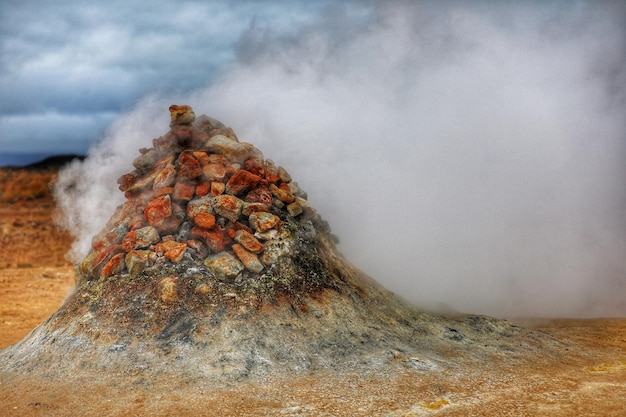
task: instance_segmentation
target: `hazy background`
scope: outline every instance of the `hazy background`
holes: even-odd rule
[[[232,126],[241,140],[252,142],[269,158],[284,166],[309,194],[309,199],[341,239],[340,249],[351,261],[389,288],[425,308],[509,316],[626,316],[626,11],[625,2],[419,2],[415,1],[291,2],[227,2],[165,4],[161,10],[133,15],[126,3],[117,3],[105,12],[67,8],[83,31],[58,32],[61,48],[51,47],[54,56],[24,66],[48,78],[54,57],[65,63],[67,88],[76,92],[74,108],[66,104],[65,90],[21,90],[2,74],[3,100],[2,132],[18,132],[44,146],[71,147],[71,138],[92,146],[90,159],[63,172],[60,190],[71,183],[75,188],[73,193],[59,193],[69,226],[79,235],[73,256],[80,257],[123,196],[114,192],[116,178],[132,169],[130,162],[138,155],[137,149],[168,130],[168,104],[187,104]],[[110,126],[101,139],[84,142],[85,131],[97,136],[99,123]],[[98,46],[97,53],[76,64],[80,52]],[[77,70],[87,79],[75,84]],[[49,113],[46,124],[34,123]]]

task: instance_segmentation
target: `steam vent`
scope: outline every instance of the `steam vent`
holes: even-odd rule
[[[171,105],[171,131],[153,140],[151,149],[140,149],[132,170],[117,181],[127,200],[113,214],[103,231],[93,238],[92,251],[76,266],[77,286],[61,308],[20,342],[0,353],[0,380],[5,384],[28,375],[49,383],[73,381],[82,384],[109,380],[120,386],[136,386],[170,378],[178,384],[206,387],[323,372],[385,372],[396,369],[421,375],[458,367],[458,360],[485,361],[491,358],[525,356],[542,340],[527,330],[493,318],[473,316],[449,318],[428,314],[411,307],[351,265],[337,251],[329,226],[307,202],[307,196],[286,170],[266,157],[253,145],[239,141],[233,130],[205,115],[197,117],[189,106]]]

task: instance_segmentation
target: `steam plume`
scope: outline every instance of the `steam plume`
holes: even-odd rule
[[[626,128],[626,39],[625,10],[619,3],[515,5],[396,2],[370,7],[368,2],[329,10],[320,19],[287,35],[252,25],[241,37],[238,60],[225,69],[218,80],[186,101],[197,110],[218,118],[287,169],[308,193],[312,205],[329,221],[346,257],[395,292],[428,309],[447,309],[504,316],[591,316],[626,315]],[[115,126],[110,136],[84,165],[67,170],[65,178],[93,173],[78,180],[92,191],[76,204],[62,198],[64,210],[76,219],[85,218],[73,226],[90,237],[98,228],[86,206],[105,207],[102,197],[110,203],[114,178],[127,170],[143,140],[163,132],[167,127],[135,121],[164,120],[163,109],[176,100],[170,97],[148,100]],[[76,247],[77,254],[84,252],[89,243],[82,237]],[[102,153],[117,155],[103,165],[97,159]],[[102,190],[91,184],[109,182]]]

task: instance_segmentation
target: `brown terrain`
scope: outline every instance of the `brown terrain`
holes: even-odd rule
[[[549,342],[550,348],[524,359],[517,356],[512,360],[504,353],[466,356],[460,343],[458,354],[447,352],[445,357],[456,357],[455,363],[436,369],[425,363],[421,370],[396,370],[392,372],[324,371],[297,374],[292,377],[234,381],[211,390],[210,385],[194,384],[174,372],[143,381],[129,373],[112,376],[103,371],[95,378],[78,383],[64,383],[52,379],[15,378],[4,381],[0,375],[0,416],[128,415],[295,416],[413,416],[432,415],[465,416],[626,416],[626,319],[525,321],[519,323],[532,329],[527,333],[519,332],[519,341],[506,341],[510,344],[533,345],[533,338]],[[0,254],[0,350],[18,342],[59,308],[75,286],[74,268],[64,257],[71,243],[71,237],[53,223],[54,202],[49,187],[55,176],[55,169],[0,169],[0,227],[2,243]]]

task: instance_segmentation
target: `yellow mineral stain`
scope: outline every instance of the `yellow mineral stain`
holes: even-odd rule
[[[439,410],[447,405],[449,405],[449,401],[444,398],[441,398],[433,402],[427,403],[420,403],[420,406],[427,409],[432,410]]]
[[[585,370],[589,372],[607,372],[626,371],[626,361],[619,361],[621,362],[609,363],[602,363],[598,365],[590,367],[586,367]]]

